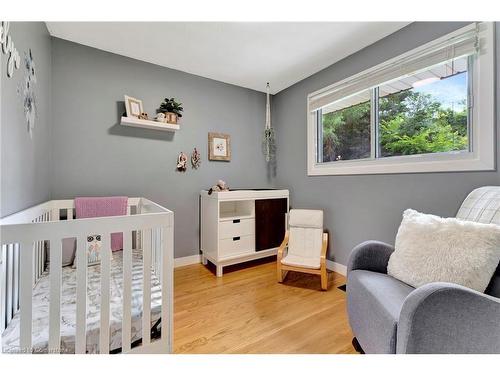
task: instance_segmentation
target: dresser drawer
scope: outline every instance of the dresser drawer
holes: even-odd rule
[[[219,242],[219,258],[224,258],[234,256],[245,253],[250,253],[255,251],[255,235],[248,235],[246,236],[236,236],[232,238],[220,239]]]
[[[245,236],[254,235],[255,231],[255,219],[242,219],[238,220],[222,221],[219,224],[219,239],[231,239],[234,237],[241,237]]]

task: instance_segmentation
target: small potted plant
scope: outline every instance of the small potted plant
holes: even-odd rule
[[[170,123],[177,124],[178,118],[182,117],[182,112],[183,110],[182,103],[177,102],[174,98],[165,98],[156,112],[165,114],[165,122]]]

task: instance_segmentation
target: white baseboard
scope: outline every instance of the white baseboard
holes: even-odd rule
[[[175,268],[188,265],[196,264],[201,262],[201,256],[202,255],[199,254],[195,255],[177,258],[174,259],[174,268]]]
[[[344,265],[327,259],[327,269],[345,276],[347,275],[347,267]]]
[[[200,263],[201,263],[201,254],[189,256],[177,258],[174,259],[174,268]],[[327,269],[331,271],[336,272],[346,277],[347,271],[347,267],[344,265],[327,259]]]

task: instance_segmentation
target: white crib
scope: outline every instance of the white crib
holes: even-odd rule
[[[76,258],[77,266],[74,274],[76,282],[74,352],[81,354],[87,352],[88,284],[88,271],[85,245],[88,234],[100,234],[102,243],[100,273],[98,339],[98,352],[103,354],[110,353],[110,293],[113,256],[110,249],[111,233],[123,233],[123,250],[120,261],[124,271],[119,273],[123,284],[122,290],[118,291],[122,305],[119,312],[121,322],[120,337],[121,346],[118,351],[124,353],[171,353],[173,336],[173,212],[145,198],[128,198],[127,216],[74,219],[74,200],[53,200],[9,216],[0,220],[1,235],[0,272],[0,334],[15,321],[19,321],[19,347],[13,352],[34,353],[32,332],[34,320],[33,292],[38,283],[44,282],[48,286],[50,297],[48,301],[47,347],[49,353],[61,353],[61,291],[66,287],[62,282],[63,272],[74,272],[62,267],[62,238],[76,238]],[[152,281],[158,290],[160,309],[155,327],[162,326],[159,334],[152,337],[151,305]],[[136,316],[132,316],[132,301],[137,290],[136,285],[131,283],[139,277],[141,282],[142,311]],[[140,326],[139,333],[133,332],[140,340],[132,341],[132,318],[139,320]],[[141,271],[138,276],[133,263],[133,253],[140,252]],[[50,261],[50,269],[46,269],[46,262]],[[48,246],[50,250],[49,260],[47,254]]]

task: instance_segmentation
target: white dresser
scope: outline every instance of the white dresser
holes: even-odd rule
[[[217,276],[222,276],[224,266],[275,255],[286,231],[289,206],[289,190],[242,190],[214,193],[209,195],[207,190],[201,191],[201,224],[201,244],[202,260],[205,265],[209,261],[215,265],[217,270]]]

